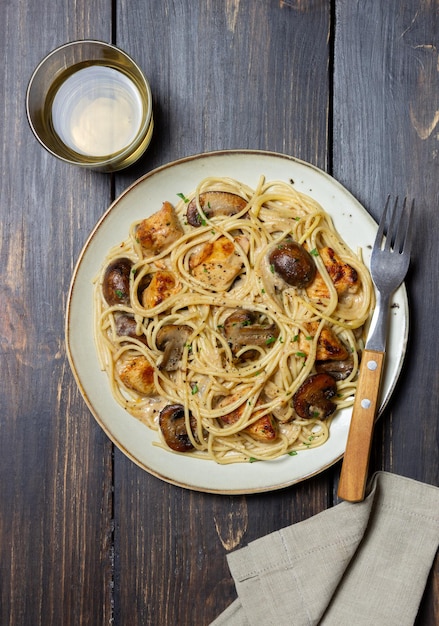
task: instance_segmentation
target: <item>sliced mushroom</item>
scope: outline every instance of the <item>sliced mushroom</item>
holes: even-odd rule
[[[149,396],[156,395],[157,392],[154,381],[154,368],[144,356],[139,355],[126,361],[119,372],[120,379],[126,387],[135,391],[143,395]]]
[[[222,191],[210,191],[199,194],[199,198],[200,206],[205,216],[209,218],[220,215],[223,216],[231,216],[236,214],[243,210],[247,204],[246,200],[236,194]],[[187,220],[190,225],[197,227],[202,226],[203,218],[198,211],[196,197],[188,204],[187,211]]]
[[[170,324],[164,326],[157,332],[156,343],[158,349],[164,351],[164,355],[158,369],[169,371],[174,371],[179,368],[185,344],[192,331],[191,327],[184,325],[174,325]]]
[[[168,405],[161,410],[159,417],[159,426],[167,445],[173,450],[179,452],[186,452],[192,450],[194,447],[188,434],[186,426],[185,413],[183,405],[177,404]],[[190,414],[190,426],[193,434],[196,432],[196,419]]]
[[[311,419],[316,418],[323,420],[332,414],[335,410],[336,406],[332,399],[336,394],[337,389],[335,379],[330,375],[326,373],[318,373],[310,376],[304,381],[294,395],[293,400],[293,405],[297,414],[304,419]]]
[[[234,311],[225,321],[224,324],[224,334],[227,339],[234,355],[243,347],[252,345],[261,346],[269,346],[276,340],[279,335],[279,327],[275,324],[264,324],[260,323],[259,316],[256,312],[244,309]],[[252,357],[254,351],[252,353],[246,357]]]
[[[137,331],[137,325],[136,321],[133,316],[126,314],[121,314],[116,316],[115,320],[115,324],[116,332],[119,337],[127,337],[134,338],[140,341],[145,344],[148,343],[144,334],[138,335],[136,331]]]
[[[102,288],[103,295],[106,301],[110,306],[120,304],[128,305],[130,302],[130,274],[133,263],[127,258],[120,258],[111,262],[106,269],[104,274]]]
[[[153,275],[149,273],[150,274],[145,274],[140,280],[138,284],[137,291],[137,295],[139,302],[142,302],[143,294],[144,292],[150,284],[152,279]]]
[[[325,373],[329,374],[336,380],[343,380],[349,376],[352,373],[354,365],[354,361],[352,357],[342,360],[336,360],[316,361],[315,364],[316,371],[319,373]]]
[[[275,272],[279,274],[286,283],[297,288],[303,288],[309,285],[314,279],[316,272],[316,267],[312,257],[303,246],[291,239],[285,239],[272,250],[269,255],[269,262]]]

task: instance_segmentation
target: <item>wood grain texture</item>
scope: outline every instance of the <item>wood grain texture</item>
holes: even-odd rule
[[[413,125],[411,113],[412,101],[418,98],[419,82],[427,67],[419,62],[419,42],[437,42],[437,3],[428,3],[434,20],[428,21],[422,10],[408,2],[372,3],[373,11],[357,4],[341,1],[338,5],[335,57],[334,113],[336,132],[334,132],[334,174],[359,198],[375,217],[379,217],[388,194],[415,197],[416,206],[413,227],[412,260],[406,282],[410,299],[411,319],[408,355],[396,393],[386,414],[378,427],[385,429],[391,414],[392,436],[382,439],[392,446],[392,465],[387,468],[436,485],[438,478],[438,452],[427,441],[437,438],[438,383],[437,350],[431,348],[431,313],[439,304],[437,290],[431,287],[431,268],[439,266],[439,254],[433,225],[437,220],[437,197],[436,174],[438,159],[436,135],[422,138]],[[431,82],[430,98],[424,92],[424,101],[430,100],[430,119],[434,112],[434,82]],[[350,91],[350,99],[346,98],[346,82],[353,74],[356,88]],[[422,451],[427,447],[430,452],[427,459]],[[431,78],[436,78],[430,66]],[[420,427],[414,428],[414,418]]]
[[[2,183],[0,187],[0,257],[1,261],[0,370],[0,624],[5,625],[68,625],[109,623],[111,617],[112,543],[112,477],[111,446],[91,419],[73,382],[64,349],[64,320],[66,296],[75,260],[93,224],[110,200],[110,182],[103,178],[74,170],[57,162],[40,148],[31,133],[25,115],[25,90],[32,71],[44,54],[64,41],[82,36],[108,37],[112,33],[107,2],[98,0],[91,16],[90,3],[80,0],[75,3],[2,2],[0,6],[1,51],[0,82],[2,89],[0,122]]]
[[[117,193],[146,169],[187,155],[219,149],[254,148],[285,152],[326,168],[328,155],[329,75],[329,52],[330,12],[327,2],[316,2],[312,12],[298,11],[282,3],[245,0],[180,2],[153,0],[147,3],[119,1],[117,11],[117,43],[135,57],[149,78],[154,96],[156,125],[152,146],[141,163],[116,178]],[[115,501],[115,618],[123,624],[129,614],[132,626],[150,624],[209,624],[236,596],[226,562],[226,553],[260,536],[307,517],[327,507],[331,473],[283,493],[241,497],[215,496],[188,492],[162,484],[140,471],[120,455],[115,454],[115,489],[119,496]],[[133,32],[142,33],[142,37],[134,37]]]
[[[346,447],[343,459],[338,489],[338,497],[351,502],[359,502],[364,499],[369,473],[369,463],[375,420],[379,406],[379,395],[380,385],[384,364],[384,352],[371,351],[366,348],[363,352],[350,425]]]
[[[26,0],[0,2],[1,99],[0,108],[0,265],[0,624],[7,626],[123,626],[207,625],[236,597],[226,560],[227,553],[259,537],[324,510],[335,503],[339,466],[287,490],[244,497],[194,493],[166,484],[139,469],[111,444],[85,407],[68,366],[64,345],[64,322],[66,299],[74,264],[91,229],[113,199],[135,179],[156,166],[195,153],[228,148],[256,148],[285,152],[329,170],[378,218],[387,194],[408,194],[416,198],[414,258],[407,280],[411,310],[411,326],[407,359],[397,389],[375,432],[370,469],[385,469],[438,485],[438,415],[437,319],[431,320],[430,311],[438,308],[438,281],[437,211],[439,1],[393,0],[362,3],[349,0],[112,0],[37,3]],[[63,165],[42,150],[32,136],[25,117],[24,99],[27,82],[38,61],[55,46],[82,37],[116,42],[137,60],[151,81],[156,127],[151,147],[135,166],[110,177]],[[416,626],[433,626],[439,622],[438,563],[436,558]]]
[[[421,4],[407,0],[399,1],[359,3],[342,0],[336,3],[336,21],[334,67],[334,116],[333,153],[334,175],[359,198],[374,217],[379,219],[388,194],[415,198],[416,208],[413,225],[412,263],[406,281],[410,306],[410,332],[405,363],[395,393],[376,428],[370,469],[384,469],[435,485],[439,483],[438,421],[439,388],[436,336],[432,314],[439,304],[437,289],[433,287],[433,268],[439,267],[439,250],[437,244],[437,181],[438,157],[437,111],[439,4],[433,0]],[[436,564],[426,591],[429,609],[419,617],[419,624],[433,624],[439,621],[437,597],[438,571]]]

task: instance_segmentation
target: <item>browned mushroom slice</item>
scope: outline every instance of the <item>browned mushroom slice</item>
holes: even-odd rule
[[[174,325],[170,324],[164,326],[157,332],[156,343],[158,349],[164,351],[163,358],[158,368],[169,372],[177,370],[180,366],[182,356],[184,347],[192,331],[191,327],[184,325]]]
[[[115,317],[115,324],[116,334],[120,337],[127,337],[134,338],[140,341],[145,344],[148,343],[144,334],[138,335],[136,331],[137,331],[137,324],[133,316],[126,314],[120,314]]]
[[[177,452],[186,452],[192,450],[194,447],[188,434],[186,426],[185,413],[184,407],[178,403],[172,405],[168,405],[160,412],[159,419],[159,426],[168,447]],[[190,425],[192,433],[196,433],[196,419],[190,414]]]
[[[289,285],[299,288],[303,288],[309,285],[314,279],[316,272],[316,267],[312,257],[303,246],[291,239],[286,239],[278,244],[271,251],[269,255],[269,262],[275,272]]]
[[[126,387],[146,396],[156,395],[157,391],[154,382],[154,368],[144,356],[140,355],[127,360],[121,368],[119,375],[121,380]]]
[[[344,380],[352,373],[354,365],[354,360],[351,355],[351,357],[344,360],[336,360],[316,361],[315,366],[317,373],[326,373],[332,376],[336,380]]]
[[[330,416],[335,411],[336,406],[332,399],[336,394],[337,389],[335,379],[327,373],[318,373],[310,376],[304,381],[294,395],[293,400],[293,407],[297,414],[304,419],[310,419],[317,418],[322,420]]]
[[[246,200],[234,193],[219,191],[210,191],[199,194],[199,200],[200,206],[204,215],[209,218],[220,215],[223,216],[231,216],[236,214],[243,210],[247,204]],[[203,222],[203,217],[199,212],[197,206],[196,197],[188,204],[187,211],[187,220],[189,224],[195,227],[201,226]]]
[[[173,206],[168,202],[164,202],[161,209],[149,217],[140,222],[136,230],[136,236],[147,256],[151,256],[159,254],[165,250],[183,234],[183,229]]]
[[[224,323],[224,334],[227,339],[233,354],[236,354],[241,348],[252,345],[269,347],[276,340],[279,335],[279,329],[275,323],[265,324],[260,322],[258,313],[243,308],[242,310],[237,310],[227,317]],[[253,351],[251,354],[247,357],[253,357]]]
[[[153,275],[149,273],[150,274],[145,274],[141,279],[138,284],[137,291],[137,296],[139,301],[142,302],[143,294],[145,290],[150,285]]]
[[[102,288],[103,295],[106,301],[110,306],[120,304],[128,305],[130,302],[130,274],[133,263],[127,258],[120,258],[111,262],[106,269],[104,273]]]

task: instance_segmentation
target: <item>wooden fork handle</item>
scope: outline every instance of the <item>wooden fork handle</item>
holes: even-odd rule
[[[338,490],[338,496],[346,501],[356,502],[364,500],[375,417],[378,409],[377,405],[380,387],[381,376],[384,362],[384,353],[365,349],[363,353],[359,377],[345,452],[341,472]]]

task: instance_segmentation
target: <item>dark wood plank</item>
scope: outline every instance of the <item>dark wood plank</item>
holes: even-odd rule
[[[153,167],[188,155],[220,149],[262,149],[288,153],[327,169],[328,89],[328,59],[329,7],[324,1],[314,2],[312,10],[299,11],[290,7],[288,2],[267,3],[262,0],[218,3],[165,1],[135,2],[120,0],[117,12],[117,43],[137,60],[149,79],[154,97],[155,131],[150,149],[138,165],[118,176],[120,191],[129,182]]]
[[[194,493],[166,484],[140,470],[116,449],[113,463],[112,445],[85,408],[68,366],[64,348],[65,301],[74,264],[87,235],[114,196],[145,171],[188,154],[227,148],[258,148],[286,152],[328,169],[378,218],[387,193],[411,194],[418,204],[413,263],[407,280],[411,309],[411,328],[407,359],[396,392],[377,428],[371,470],[382,468],[438,485],[436,327],[430,311],[437,309],[438,250],[435,237],[438,225],[436,181],[437,175],[438,1],[419,4],[413,0],[362,3],[288,0],[227,0],[223,3],[173,0],[34,3],[21,1],[0,3],[2,112],[0,122],[2,183],[0,187],[0,258],[2,266],[0,321],[0,621],[1,625],[116,624],[207,624],[236,597],[226,562],[226,553],[278,528],[306,518],[332,505],[339,467],[282,492],[244,497]],[[39,147],[28,128],[24,113],[24,96],[28,78],[41,56],[65,41],[88,37],[114,41],[137,59],[151,80],[157,129],[150,149],[137,165],[113,177],[82,171],[57,162]],[[430,626],[439,622],[439,566],[436,558],[416,624]],[[336,13],[334,59],[332,52],[331,3]]]
[[[437,420],[438,399],[436,350],[431,349],[432,330],[436,322],[430,316],[438,305],[439,294],[431,284],[433,268],[437,268],[439,253],[435,235],[438,218],[436,177],[437,157],[436,116],[437,52],[430,47],[437,37],[437,23],[418,10],[418,3],[406,2],[372,3],[374,10],[345,2],[338,4],[335,66],[334,111],[335,118],[334,147],[334,173],[364,204],[377,219],[381,213],[387,194],[414,197],[416,202],[412,263],[407,280],[411,311],[411,324],[408,354],[398,388],[384,419],[378,424],[383,431],[384,456],[387,460],[386,468],[435,485],[438,479]],[[376,464],[381,465],[379,453]]]
[[[91,418],[74,384],[67,362],[64,346],[64,321],[66,297],[75,260],[92,226],[109,202],[111,188],[109,179],[62,165],[39,147],[27,124],[24,103],[27,82],[36,64],[52,48],[69,40],[85,36],[107,39],[111,36],[111,16],[109,2],[98,0],[93,4],[80,0],[74,4],[62,1],[57,3],[5,2],[0,3],[1,54],[0,79],[2,94],[0,122],[2,183],[0,187],[1,234],[0,255],[2,265],[0,327],[0,590],[0,624],[5,625],[94,625],[111,621],[112,544],[112,468],[111,445]]]
[[[299,11],[284,3],[253,1],[214,3],[153,0],[146,4],[140,0],[118,3],[117,43],[136,58],[149,78],[154,96],[156,127],[152,147],[138,165],[116,177],[117,194],[132,180],[153,167],[187,155],[219,149],[256,148],[286,152],[326,168],[329,81],[328,68],[330,16],[328,2],[313,3],[312,11]],[[281,493],[250,496],[222,496],[193,493],[162,483],[137,468],[116,450],[115,459],[115,614],[116,623],[145,624],[208,624],[235,598],[235,592],[226,563],[228,552],[262,535],[309,516],[327,507],[331,496],[331,472]]]
[[[435,485],[439,485],[438,430],[438,409],[437,320],[433,313],[439,305],[439,294],[436,288],[439,251],[437,244],[438,215],[437,206],[438,121],[437,94],[439,76],[437,68],[439,15],[437,2],[419,4],[411,0],[382,2],[356,3],[344,0],[337,2],[334,77],[334,175],[359,198],[375,218],[380,217],[387,194],[414,197],[416,202],[412,265],[406,280],[410,305],[410,335],[404,367],[395,393],[376,430],[371,469],[384,469]],[[439,620],[437,592],[439,575],[437,566],[431,575],[419,624],[436,624]]]

